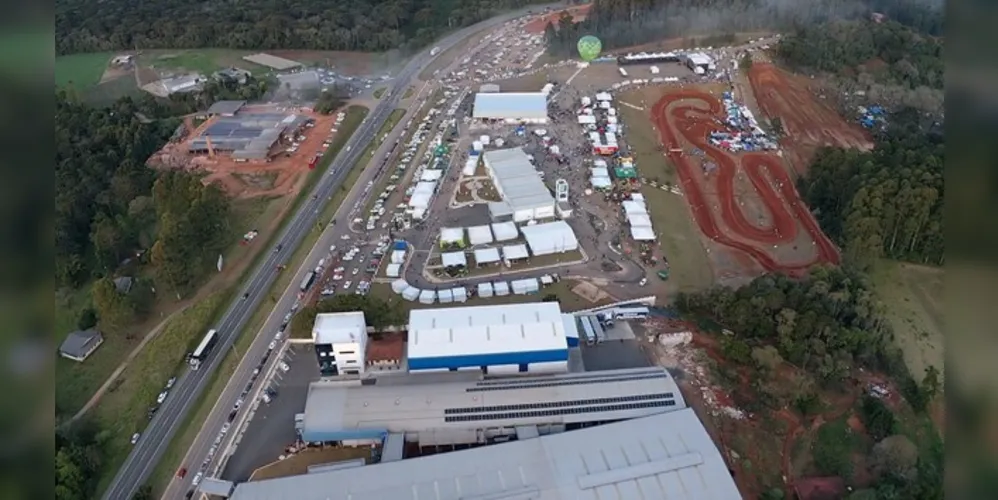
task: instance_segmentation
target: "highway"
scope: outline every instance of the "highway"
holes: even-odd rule
[[[279,273],[277,266],[285,262],[316,224],[324,203],[340,188],[351,167],[371,142],[414,79],[434,58],[427,49],[413,58],[394,79],[390,92],[383,97],[330,164],[326,173],[286,226],[283,233],[244,282],[215,328],[219,331],[219,340],[213,352],[198,371],[185,371],[118,471],[102,498],[112,500],[127,500],[145,483],[165,452],[170,442],[211,381],[213,375],[247,322],[259,308],[265,306],[270,288]],[[243,358],[202,427],[183,463],[191,472],[183,479],[173,479],[163,498],[183,498],[221,427],[277,331],[284,312],[289,310],[295,299],[295,290],[306,271],[314,266],[323,246],[327,246],[333,231],[326,230],[301,267],[245,353],[240,353]],[[475,33],[525,14],[525,10],[496,17],[453,33],[436,44],[442,52]],[[358,195],[353,191],[340,209],[350,211],[350,199]],[[385,142],[389,143],[400,132],[396,129]],[[356,187],[361,188],[364,182],[357,182]]]

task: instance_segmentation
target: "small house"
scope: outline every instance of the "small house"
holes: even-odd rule
[[[74,331],[69,334],[59,348],[60,355],[64,357],[78,362],[82,362],[92,354],[104,341],[102,334],[94,329],[90,329],[83,331]]]

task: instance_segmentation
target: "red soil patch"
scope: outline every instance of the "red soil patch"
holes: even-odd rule
[[[849,124],[834,110],[826,104],[816,101],[804,78],[787,74],[770,63],[754,63],[749,71],[749,78],[756,98],[764,114],[770,118],[779,117],[782,122],[786,137],[781,141],[785,146],[798,173],[803,174],[815,151],[822,146],[838,146],[850,148],[872,149],[872,143],[858,124]]]
[[[525,30],[529,33],[542,33],[546,29],[547,25],[553,23],[557,29],[558,20],[561,16],[563,12],[567,12],[572,15],[572,22],[577,23],[585,20],[592,5],[591,3],[580,6],[574,7],[540,16],[525,25]]]
[[[838,263],[839,255],[833,244],[822,232],[808,209],[800,199],[779,157],[769,153],[744,153],[736,155],[710,144],[706,138],[710,132],[724,129],[722,118],[723,109],[719,100],[708,93],[695,90],[681,90],[664,96],[653,106],[652,117],[668,156],[677,167],[677,173],[697,224],[708,238],[749,255],[766,270],[799,274],[815,263]],[[791,244],[797,250],[798,236],[803,236],[814,248],[814,255],[803,260],[785,258],[782,253],[773,249]],[[693,165],[685,150],[691,145],[703,151],[717,166],[717,174],[706,174],[702,168]],[[764,222],[751,222],[743,210],[747,203],[753,207],[760,204],[766,215]],[[737,174],[746,175],[752,189],[736,189]],[[706,104],[707,110],[693,104]],[[799,234],[799,228],[804,228],[804,234]]]
[[[150,164],[161,167],[199,169],[208,173],[202,181],[206,183],[218,182],[229,195],[238,198],[251,198],[263,196],[276,196],[295,195],[303,186],[309,170],[308,165],[311,158],[323,150],[321,146],[333,125],[335,115],[324,115],[303,111],[297,111],[314,119],[315,127],[302,129],[305,140],[301,142],[297,152],[287,158],[282,151],[286,147],[279,143],[274,146],[271,161],[236,162],[226,153],[217,153],[213,159],[203,155],[195,156],[187,153],[187,144],[190,139],[198,136],[215,122],[215,118],[209,119],[192,131],[192,123],[189,118],[184,120],[189,132],[184,141],[167,145],[150,160]],[[270,106],[246,106],[239,113],[274,111]],[[254,179],[259,180],[257,184],[252,183]]]

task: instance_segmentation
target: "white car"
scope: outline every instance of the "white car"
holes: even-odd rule
[[[343,240],[350,240],[350,236],[349,234],[345,234],[340,238]]]
[[[137,433],[133,434],[130,441],[132,445],[135,445],[139,439],[140,437],[140,433]]]
[[[162,404],[164,402],[168,395],[168,391],[164,391],[159,394],[157,398],[157,402],[158,404]]]
[[[221,433],[224,434],[228,431],[231,425],[229,422],[224,422],[221,429]]]
[[[203,476],[203,472],[198,472],[194,477],[192,481],[192,486],[198,486]]]
[[[174,385],[176,381],[176,377],[172,377],[167,381],[166,388],[167,389],[171,389]]]
[[[281,331],[277,331],[274,337],[274,340],[277,341],[281,340],[283,336],[283,332]]]
[[[286,362],[282,361],[279,365],[279,367],[282,371],[287,372],[290,370],[290,367]]]
[[[647,278],[642,278],[639,282],[639,286],[645,286],[647,283]]]
[[[237,410],[240,408],[243,403],[244,402],[242,398],[241,398],[236,401],[233,408]]]
[[[344,284],[344,289],[348,289],[351,287],[352,283],[352,281],[346,281]]]
[[[339,281],[343,279],[343,275],[337,274],[332,277],[333,282],[334,281]]]
[[[351,273],[352,275],[356,275],[359,274],[359,268],[354,268]]]
[[[274,340],[268,345],[268,349],[271,350],[273,350],[276,346],[276,340]]]
[[[334,244],[330,246],[329,251],[331,253],[335,252],[336,248],[337,248],[335,244]]]

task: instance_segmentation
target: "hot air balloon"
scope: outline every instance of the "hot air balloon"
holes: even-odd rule
[[[602,42],[596,37],[591,35],[587,35],[580,38],[577,43],[577,49],[582,60],[587,62],[597,58],[602,48]]]

